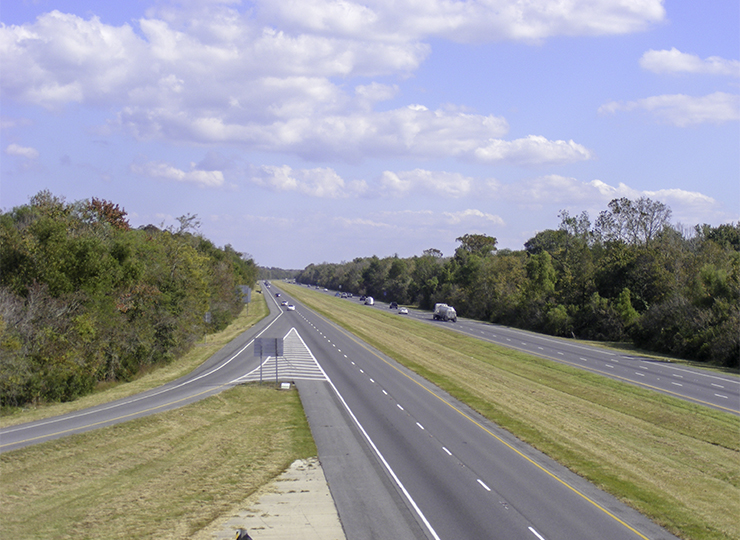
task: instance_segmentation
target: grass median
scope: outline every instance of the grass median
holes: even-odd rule
[[[697,540],[740,539],[740,419],[736,416],[472,338],[448,330],[325,295],[297,286],[285,286],[286,291],[370,344],[449,392],[510,432],[643,513],[681,538]]]
[[[187,539],[218,518],[234,512],[243,500],[279,475],[295,460],[315,456],[316,449],[296,390],[280,390],[271,385],[241,385],[200,402],[171,411],[0,455],[0,528],[3,538],[45,539]]]

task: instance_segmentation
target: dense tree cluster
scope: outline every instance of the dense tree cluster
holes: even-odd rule
[[[258,278],[261,280],[279,280],[292,279],[300,272],[297,270],[288,270],[279,268],[271,267],[264,267],[260,266],[258,269]]]
[[[343,263],[310,265],[297,276],[298,281],[430,309],[436,301],[455,305],[459,315],[561,336],[610,341],[631,340],[641,348],[737,368],[740,357],[740,225],[700,226],[684,231],[670,224],[671,210],[663,204],[644,197],[635,201],[623,198],[613,200],[592,225],[587,212],[574,217],[562,211],[559,229],[542,231],[526,242],[522,251],[496,250],[496,238],[467,234],[457,239],[461,244],[450,258],[433,248],[420,255],[405,260],[395,256],[382,259],[375,256]]]
[[[42,400],[69,400],[89,392],[101,381],[127,380],[149,366],[169,360],[188,349],[203,333],[224,328],[243,308],[239,285],[254,286],[257,273],[256,264],[228,246],[220,249],[196,233],[198,224],[194,215],[178,218],[179,226],[161,230],[153,225],[136,231],[130,228],[125,211],[112,203],[97,199],[68,203],[44,190],[31,199],[30,203],[0,214],[0,405],[15,405]],[[210,323],[204,322],[208,311]]]

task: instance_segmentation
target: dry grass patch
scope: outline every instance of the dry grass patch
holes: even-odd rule
[[[597,375],[475,339],[445,329],[312,292],[300,287],[287,287],[288,292],[442,388],[514,434],[621,499],[681,537],[700,540],[740,538],[740,421],[738,417]]]
[[[271,385],[237,387],[198,403],[172,411],[0,455],[0,472],[3,488],[0,494],[0,517],[4,538],[134,539],[165,538],[188,538],[276,477],[294,461],[316,455],[316,450],[296,391],[279,391]]]

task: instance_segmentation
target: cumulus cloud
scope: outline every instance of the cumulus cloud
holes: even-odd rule
[[[418,1],[261,0],[254,3],[254,9],[239,11],[233,2],[181,2],[176,10],[161,4],[138,21],[118,26],[104,24],[97,16],[88,19],[52,10],[28,24],[0,26],[0,59],[5,69],[0,85],[4,97],[57,110],[71,103],[100,105],[119,111],[109,127],[122,127],[138,138],[202,144],[234,144],[250,150],[291,153],[313,161],[334,158],[354,163],[366,157],[454,157],[491,163],[502,162],[521,164],[567,163],[590,158],[589,150],[572,141],[548,141],[540,136],[505,142],[508,123],[501,117],[452,109],[431,110],[421,104],[378,112],[373,106],[397,95],[398,87],[372,82],[352,88],[340,83],[350,77],[405,76],[414,72],[430,53],[430,45],[422,40],[439,37],[461,41],[540,40],[551,36],[610,34],[637,31],[665,17],[661,0],[649,0],[637,3],[627,0],[576,0],[565,3],[549,0],[521,3]]]
[[[488,213],[475,209],[467,209],[463,211],[453,212],[444,212],[443,214],[447,223],[451,225],[467,224],[468,227],[477,222],[481,222],[488,225],[492,224],[497,225],[505,225],[504,220],[499,216]]]
[[[599,112],[604,114],[622,111],[644,110],[649,112],[666,122],[679,127],[683,127],[703,123],[720,123],[740,120],[740,96],[722,92],[716,92],[710,95],[699,97],[689,96],[681,94],[656,96],[628,102],[610,102],[599,108]]]
[[[260,0],[263,12],[288,27],[310,32],[332,33],[338,35],[358,35],[372,39],[398,39],[405,35],[415,39],[441,37],[462,42],[484,42],[506,40],[537,41],[560,35],[598,35],[619,34],[643,30],[666,17],[662,0],[635,2],[627,0],[575,0],[568,2],[553,0],[538,0],[526,2],[494,2],[482,0],[469,0],[465,2],[454,2],[435,0],[399,0],[392,2],[385,0],[365,0],[361,2],[326,0],[289,0],[278,2],[271,0]]]
[[[12,143],[6,147],[5,152],[7,155],[16,156],[22,157],[28,159],[35,159],[39,157],[39,152],[35,149],[31,147],[25,147]]]
[[[629,188],[621,183],[615,187],[598,180],[584,182],[572,177],[553,174],[530,178],[513,183],[503,183],[493,178],[471,177],[455,172],[426,170],[419,168],[407,171],[384,171],[376,181],[356,180],[348,183],[332,168],[295,169],[287,165],[257,167],[251,177],[253,183],[274,191],[295,192],[314,197],[325,198],[358,198],[362,197],[409,198],[432,197],[436,199],[459,199],[492,200],[524,206],[541,206],[551,204],[565,204],[596,201],[600,204],[619,197],[636,198],[647,194]],[[695,197],[699,195],[679,190],[671,193],[670,197]],[[669,192],[656,193],[663,196]]]
[[[361,181],[346,183],[332,168],[294,169],[287,165],[281,166],[261,166],[251,179],[255,184],[277,191],[293,191],[318,198],[344,198],[361,194],[366,190],[366,184]]]
[[[516,183],[498,185],[495,195],[496,199],[521,206],[538,207],[552,206],[557,208],[570,207],[599,211],[605,208],[609,201],[623,197],[634,199],[645,197],[660,201],[682,211],[700,211],[705,215],[710,215],[712,211],[720,211],[721,204],[713,198],[698,192],[674,188],[657,190],[639,190],[621,182],[616,185],[611,185],[601,180],[582,181],[576,178],[557,175],[545,175],[538,177],[526,179]]]
[[[391,223],[367,218],[360,218],[336,217],[333,221],[335,224],[343,229],[348,228],[355,228],[368,230],[387,229],[393,229],[395,225]]]
[[[203,188],[219,187],[224,184],[224,176],[222,171],[214,170],[201,170],[195,168],[195,164],[191,164],[191,171],[184,171],[164,162],[150,162],[145,164],[132,164],[131,167],[132,172],[151,178],[160,179],[193,184]]]
[[[381,193],[393,196],[406,196],[410,194],[428,194],[450,198],[458,198],[470,195],[475,181],[458,173],[438,172],[419,169],[399,172],[385,171],[381,174],[380,184]]]
[[[593,197],[593,193],[589,191],[584,183],[574,178],[554,174],[525,179],[513,184],[501,184],[497,186],[496,195],[498,199],[505,200],[518,205],[539,207],[549,204],[562,204],[570,202],[586,201]]]
[[[21,26],[0,26],[0,55],[4,68],[2,88],[6,98],[12,98],[54,109],[72,102],[98,102],[115,94],[120,100],[125,95],[120,93],[140,81],[142,72],[148,71],[144,66],[146,46],[128,24],[118,27],[103,24],[97,17],[86,20],[76,16],[53,11],[39,17],[34,23]]]
[[[355,87],[355,93],[358,98],[358,102],[361,107],[370,110],[371,106],[378,102],[391,99],[398,93],[399,89],[397,85],[385,85],[374,82],[368,85],[363,85]]]
[[[469,208],[461,211],[436,211],[420,209],[416,210],[388,211],[373,214],[369,217],[357,217],[353,218],[337,217],[335,221],[345,227],[351,227],[370,229],[386,229],[403,230],[408,234],[418,235],[419,231],[427,235],[429,230],[444,231],[446,235],[455,238],[455,232],[464,229],[489,230],[493,226],[505,226],[505,221],[501,216],[473,208]]]
[[[476,160],[486,163],[502,162],[527,165],[562,164],[592,159],[592,154],[588,149],[572,140],[566,141],[560,140],[552,141],[540,136],[531,135],[525,138],[509,141],[497,139],[488,141],[486,145],[476,149],[474,153]]]
[[[139,109],[125,109],[119,116],[121,123],[136,129],[139,137],[165,137],[170,139],[196,141],[202,143],[229,143],[242,144],[259,150],[292,153],[308,160],[335,158],[347,161],[358,161],[367,157],[407,156],[431,158],[445,156],[465,158],[494,137],[500,137],[509,130],[505,119],[491,115],[470,114],[454,110],[439,109],[432,111],[423,106],[415,105],[381,112],[361,111],[339,114],[323,110],[313,110],[311,100],[299,100],[294,107],[284,102],[279,110],[272,108],[272,118],[239,119],[218,117],[195,117],[189,112],[164,110],[146,111]]]
[[[716,75],[726,75],[740,77],[740,60],[729,60],[716,56],[712,56],[702,60],[698,55],[683,53],[674,47],[669,50],[650,50],[644,53],[639,62],[642,68],[652,72],[673,74],[682,73],[690,73]]]
[[[318,198],[367,198],[382,197],[387,198],[430,197],[451,200],[469,198],[505,200],[520,203],[552,202],[582,199],[585,185],[577,180],[556,175],[551,175],[504,186],[497,179],[470,177],[454,172],[417,169],[406,171],[383,171],[377,181],[358,180],[347,182],[331,168],[295,169],[287,165],[277,166],[261,166],[250,176],[253,183],[274,191],[296,192]]]
[[[378,197],[399,198],[412,196],[427,195],[452,199],[468,196],[475,190],[475,179],[456,173],[418,169],[410,171],[384,171],[377,182],[369,183],[363,180],[346,181],[331,168],[295,169],[287,165],[280,166],[264,166],[257,168],[251,176],[251,182],[274,191],[297,192],[309,196],[321,198]]]
[[[659,201],[669,206],[672,210],[674,222],[692,225],[702,223],[722,221],[736,221],[738,217],[737,213],[729,213],[725,205],[713,198],[700,192],[673,188],[654,190],[639,190],[620,182],[617,186],[612,186],[599,180],[594,180],[583,184],[587,198],[589,190],[594,195],[593,206],[602,208],[610,201],[615,198],[626,197],[633,200],[642,197],[647,197],[655,201]]]

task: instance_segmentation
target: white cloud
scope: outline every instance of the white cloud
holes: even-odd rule
[[[337,217],[332,221],[342,228],[351,227],[357,231],[364,231],[368,233],[385,229],[397,233],[401,239],[409,236],[417,238],[427,238],[431,230],[453,240],[460,230],[490,230],[494,226],[505,226],[505,222],[502,217],[478,209],[470,208],[459,211],[410,210],[381,212],[362,217]]]
[[[645,110],[660,118],[664,121],[679,127],[703,123],[720,123],[740,120],[740,95],[736,95],[722,92],[717,92],[703,97],[694,97],[681,94],[656,96],[628,102],[609,102],[598,109],[601,114],[612,113],[619,111]]]
[[[53,11],[39,17],[34,23],[21,26],[0,26],[0,56],[4,69],[2,88],[6,96],[50,108],[57,108],[71,102],[93,102],[107,101],[112,94],[123,99],[125,90],[136,84],[142,74],[150,71],[144,57],[145,46],[128,25],[115,27],[101,23],[97,17],[86,20],[76,16]]]
[[[489,140],[485,146],[477,148],[474,153],[476,159],[485,163],[504,162],[525,165],[537,165],[571,163],[584,160],[592,159],[592,154],[588,149],[572,140],[568,141],[558,140],[552,141],[540,136],[531,135],[525,138],[508,141],[497,139]]]
[[[252,181],[258,185],[270,188],[275,191],[293,191],[320,198],[344,198],[361,194],[366,190],[366,185],[362,181],[347,183],[331,168],[293,169],[288,165],[278,166],[263,166],[251,177]]]
[[[583,184],[584,197],[591,200],[591,207],[596,212],[603,210],[608,202],[616,198],[626,197],[633,200],[642,197],[647,197],[655,201],[659,201],[672,208],[673,222],[691,225],[703,223],[710,223],[736,221],[739,216],[730,214],[725,206],[718,200],[699,192],[674,188],[654,190],[640,190],[620,182],[617,186],[611,186],[599,180],[594,180]]]
[[[194,184],[200,187],[221,187],[224,183],[224,176],[222,172],[217,170],[211,171],[195,169],[195,164],[190,164],[193,168],[189,171],[184,171],[166,163],[160,162],[150,162],[142,165],[138,164],[132,164],[131,167],[132,172],[155,179],[161,179]]]
[[[274,20],[289,28],[345,36],[356,35],[367,39],[382,40],[402,39],[405,35],[412,39],[440,37],[462,42],[485,42],[505,40],[537,41],[559,35],[598,35],[619,34],[643,30],[664,18],[665,13],[662,0],[649,0],[638,2],[627,0],[574,0],[567,2],[552,0],[537,0],[525,2],[511,2],[478,0],[458,1],[430,0],[366,0],[362,2],[327,0],[292,0],[277,2],[273,0],[261,0],[262,11]]]
[[[657,73],[689,73],[719,75],[726,75],[740,77],[740,60],[729,60],[716,56],[709,57],[703,60],[698,55],[683,53],[674,47],[669,50],[650,50],[644,53],[639,62],[642,68]]]
[[[8,155],[23,157],[29,159],[35,159],[39,157],[39,152],[35,149],[31,147],[23,147],[14,143],[12,143],[6,147],[5,152]]]
[[[367,157],[403,156],[432,158],[446,156],[465,158],[472,155],[478,147],[507,132],[509,124],[502,118],[441,109],[433,111],[421,106],[411,106],[380,112],[362,111],[339,114],[321,109],[316,99],[283,101],[280,108],[268,106],[269,117],[258,118],[208,117],[195,117],[189,113],[164,109],[149,111],[141,109],[125,109],[119,116],[121,124],[133,128],[139,137],[160,137],[205,143],[232,143],[245,145],[255,149],[296,154],[308,160],[335,158],[347,161],[358,161]],[[311,85],[311,81],[303,81],[303,91]]]
[[[412,194],[424,194],[449,198],[460,198],[470,194],[474,186],[474,180],[458,173],[438,172],[419,169],[399,172],[385,171],[381,174],[380,184],[381,193],[393,196],[406,196]]]
[[[121,126],[139,138],[202,144],[235,144],[249,150],[291,153],[310,160],[334,158],[354,163],[366,157],[448,157],[520,164],[569,163],[591,157],[589,151],[573,141],[551,141],[534,136],[514,141],[501,140],[508,130],[507,120],[497,116],[415,106],[375,112],[373,105],[396,96],[398,87],[375,82],[350,88],[341,83],[350,77],[405,76],[414,72],[432,49],[421,40],[438,36],[461,41],[538,40],[557,35],[591,35],[637,31],[665,16],[661,1],[600,0],[538,1],[517,4],[476,1],[454,2],[431,0],[386,1],[263,0],[241,13],[228,2],[181,2],[176,9],[161,5],[132,25],[109,26],[96,17],[88,19],[55,11],[41,15],[32,24],[0,26],[0,60],[5,68],[0,87],[5,97],[54,109],[70,103],[95,104],[119,111],[111,127]]]
[[[540,206],[551,204],[562,204],[573,201],[586,201],[593,196],[583,183],[574,178],[557,175],[547,175],[523,180],[514,184],[505,184],[500,186],[498,191],[497,196],[505,200],[521,205],[530,206],[534,205]]]
[[[358,98],[360,106],[369,110],[370,110],[371,106],[377,102],[388,100],[393,98],[398,93],[399,89],[397,85],[390,86],[374,82],[369,85],[363,85],[355,87],[355,93]]]
[[[491,214],[475,209],[467,209],[463,211],[453,212],[444,212],[445,221],[450,225],[457,225],[464,224],[467,226],[474,226],[475,223],[489,225],[491,224],[504,226],[505,222],[500,216]]]
[[[344,229],[349,227],[369,230],[388,229],[392,229],[396,226],[391,223],[388,223],[376,220],[365,218],[357,218],[337,217],[332,221],[337,225]]]
[[[672,206],[675,216],[686,223],[710,222],[712,216],[726,215],[722,204],[710,197],[699,192],[678,189],[640,190],[622,183],[611,185],[601,180],[582,181],[576,178],[553,174],[530,178],[511,183],[504,183],[492,178],[467,177],[458,173],[417,169],[406,171],[384,171],[376,182],[355,181],[347,182],[330,168],[296,169],[284,166],[262,166],[250,177],[253,183],[274,191],[295,192],[313,197],[334,199],[383,197],[394,198],[412,198],[418,202],[429,196],[437,200],[458,200],[481,201],[507,209],[503,214],[511,217],[510,208],[535,210],[555,216],[560,209],[567,208],[577,211],[587,210],[595,216],[613,199],[623,197],[634,199],[645,196]],[[386,212],[374,217],[341,218],[346,226],[392,226],[406,229],[417,227],[443,230],[450,225],[464,224],[469,227],[505,226],[505,219],[499,215],[476,209],[468,209],[461,211],[436,212],[421,210],[407,210],[399,212]],[[728,216],[725,220],[736,219]]]
[[[721,205],[718,201],[702,193],[674,188],[657,190],[639,190],[621,182],[614,186],[600,180],[582,181],[575,178],[558,175],[545,175],[510,184],[499,185],[495,195],[496,199],[524,206],[538,206],[571,207],[601,211],[612,199],[624,197],[631,199],[646,197],[659,201],[676,208],[702,210],[707,214],[711,210],[718,211]]]

